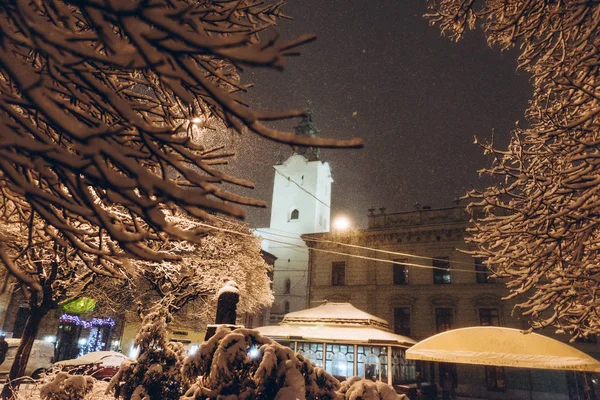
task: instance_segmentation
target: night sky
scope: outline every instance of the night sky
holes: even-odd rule
[[[473,142],[473,137],[489,138],[495,128],[497,141],[505,144],[517,120],[523,121],[531,89],[526,72],[516,72],[516,51],[504,52],[487,46],[482,30],[472,32],[458,44],[441,36],[438,27],[431,27],[423,16],[427,3],[423,0],[290,0],[283,10],[295,20],[282,22],[278,28],[282,38],[292,38],[304,33],[317,33],[318,40],[302,47],[302,56],[288,59],[284,72],[270,70],[244,71],[242,80],[257,85],[244,97],[254,108],[271,110],[306,107],[307,99],[311,101],[317,126],[323,136],[337,138],[363,137],[366,148],[359,150],[322,150],[321,159],[330,163],[334,180],[332,192],[332,219],[340,213],[352,218],[355,227],[365,227],[368,207],[386,207],[388,213],[412,210],[415,203],[437,207],[448,207],[470,187],[485,185],[476,171],[491,162]],[[274,144],[250,134],[227,139],[238,154],[230,169],[237,176],[254,180],[257,189],[241,192],[270,203],[275,161],[278,153],[287,158],[291,153],[290,147]],[[268,226],[270,211],[262,209],[248,209],[248,221],[252,227]],[[292,130],[297,120],[284,127]]]

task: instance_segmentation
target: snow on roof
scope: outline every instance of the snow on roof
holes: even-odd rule
[[[326,302],[320,306],[305,310],[289,313],[283,318],[283,323],[292,324],[317,323],[331,325],[346,325],[373,326],[384,329],[389,330],[389,325],[387,321],[358,309],[349,303]]]
[[[277,326],[267,326],[255,328],[262,335],[275,339],[280,339],[303,340],[312,342],[321,341],[332,343],[344,343],[394,345],[409,347],[417,342],[409,337],[395,334],[389,331],[372,327],[333,326],[307,325],[303,326],[297,325],[288,325],[283,323]]]
[[[263,335],[276,339],[291,339],[311,341],[324,341],[334,343],[340,343],[345,342],[371,344],[400,345],[407,347],[417,343],[413,339],[391,332],[387,321],[358,309],[349,303],[342,303],[328,302],[316,307],[309,309],[286,314],[281,324],[277,326],[268,326],[256,328]]]
[[[238,286],[236,282],[232,280],[230,280],[220,289],[219,290],[217,294],[220,295],[225,292],[228,292],[239,293],[239,291]]]
[[[87,365],[86,364],[100,363],[105,366],[119,366],[123,360],[130,360],[132,359],[120,353],[112,351],[96,351],[84,355],[75,359],[65,360],[54,363],[55,365],[68,366]]]
[[[420,342],[406,353],[406,359],[485,365],[562,370],[574,370],[600,372],[600,362],[583,352],[569,345],[548,337],[534,333],[526,333],[517,329],[501,327],[483,326],[478,326],[447,331],[428,338]]]

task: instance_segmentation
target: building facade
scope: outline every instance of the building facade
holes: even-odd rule
[[[370,214],[368,229],[343,233],[328,233],[302,236],[310,248],[308,288],[309,301],[314,304],[323,301],[348,301],[357,307],[391,322],[394,331],[419,341],[443,331],[454,328],[483,325],[498,325],[522,329],[528,327],[527,322],[512,310],[516,303],[502,300],[507,293],[504,283],[491,279],[483,262],[456,249],[467,249],[464,239],[469,218],[461,207],[442,209],[423,208],[411,212]],[[566,399],[593,398],[590,391],[594,385],[590,376],[571,373],[434,363],[421,365],[423,377],[441,386],[446,370],[452,378],[457,393],[483,399],[528,399],[533,398]],[[578,348],[597,358],[600,352],[598,345],[592,340],[588,343],[576,343]],[[383,250],[374,252],[371,248]]]

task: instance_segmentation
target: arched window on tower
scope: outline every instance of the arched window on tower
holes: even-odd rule
[[[291,286],[291,281],[288,277],[285,281],[284,288],[284,294],[290,294]]]
[[[289,301],[285,301],[284,304],[284,311],[285,313],[289,313],[290,309],[290,305]]]
[[[298,209],[294,209],[291,213],[290,219],[293,220],[297,220],[299,217],[299,213]]]

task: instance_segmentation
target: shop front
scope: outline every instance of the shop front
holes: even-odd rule
[[[405,355],[406,349],[416,343],[413,339],[391,332],[387,321],[357,309],[349,303],[326,303],[317,307],[287,314],[279,325],[255,328],[262,334],[290,347],[341,380],[354,376],[359,376],[367,379],[383,381],[393,385],[397,385],[416,381],[416,369],[414,361],[407,360]]]

